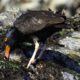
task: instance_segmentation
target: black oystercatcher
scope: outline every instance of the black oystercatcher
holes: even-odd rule
[[[23,42],[24,41],[30,42],[34,42],[35,46],[35,49],[31,59],[30,60],[28,64],[27,68],[29,68],[30,64],[34,62],[36,54],[39,48],[39,42],[43,42],[41,43],[45,44],[46,40],[51,34],[62,29],[63,27],[61,26],[57,27],[53,25],[58,24],[65,22],[63,21],[65,21],[64,18],[56,14],[55,14],[51,11],[47,11],[41,10],[43,11],[28,11],[24,14],[23,14],[16,20],[14,24],[14,28],[9,31],[6,35],[4,40],[6,45],[5,52],[5,57],[7,57],[8,59],[9,53],[11,50],[12,49],[18,45],[18,44]],[[45,49],[45,45],[43,47],[43,51],[42,49],[41,53],[38,58],[40,58]],[[65,29],[65,26],[64,27]]]

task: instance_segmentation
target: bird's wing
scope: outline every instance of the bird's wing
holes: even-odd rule
[[[41,30],[46,27],[47,24],[55,24],[60,23],[64,21],[64,18],[54,15],[53,14],[52,12],[48,11],[32,11],[34,12],[30,12],[20,16],[15,22],[14,24],[16,28],[20,31],[25,34],[28,33],[26,34],[30,33],[28,34],[33,33],[37,31]]]
[[[30,17],[24,20],[24,19],[19,20],[21,19],[19,19],[15,24],[15,27],[20,31],[25,34],[27,33],[31,33],[35,32],[44,28],[46,23],[45,22],[43,19],[41,19],[34,17]]]

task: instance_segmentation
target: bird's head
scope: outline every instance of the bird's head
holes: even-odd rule
[[[12,30],[8,32],[5,36],[4,40],[5,44],[5,57],[8,58],[9,56],[10,51],[11,49],[14,45],[16,41],[15,33],[15,29],[12,29]]]

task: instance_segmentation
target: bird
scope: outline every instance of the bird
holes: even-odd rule
[[[31,64],[35,62],[36,59],[35,58],[36,55],[40,47],[40,43],[43,43],[43,46],[39,56],[37,58],[38,59],[42,56],[46,48],[46,42],[47,38],[53,34],[54,33],[62,29],[63,28],[65,28],[65,25],[64,27],[58,26],[60,27],[54,26],[58,24],[63,24],[65,22],[65,18],[63,16],[56,14],[53,13],[53,11],[47,10],[31,11],[30,10],[28,11],[20,16],[21,17],[18,17],[14,23],[14,27],[8,32],[7,33],[5,36],[4,40],[5,44],[5,57],[8,58],[9,56],[10,51],[16,48],[17,45],[18,47],[18,44],[24,42],[24,41],[32,43],[35,45],[33,54],[27,66],[27,68],[29,68]]]

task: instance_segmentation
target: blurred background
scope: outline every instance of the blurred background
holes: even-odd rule
[[[65,15],[67,16],[65,17],[69,17],[67,18],[74,16],[78,14],[80,14],[80,0],[0,0],[0,12],[14,10],[20,10],[24,11],[31,10],[45,10],[52,9],[50,10],[54,11],[54,13],[58,12],[59,13],[60,12]]]

